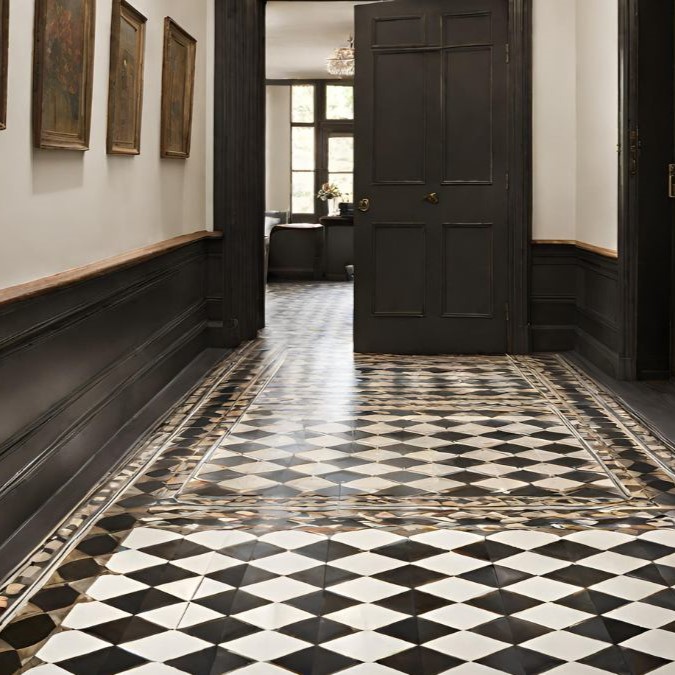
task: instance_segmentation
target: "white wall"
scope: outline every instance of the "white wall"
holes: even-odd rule
[[[8,128],[0,133],[0,288],[64,271],[185,233],[206,229],[211,225],[211,149],[212,79],[213,41],[207,37],[207,18],[213,0],[134,0],[132,4],[148,17],[142,138],[142,155],[132,158],[106,155],[106,142],[111,0],[98,0],[90,151],[84,152],[33,150],[31,136],[31,84],[34,1],[20,0],[11,3],[8,102]],[[163,20],[168,14],[198,40],[194,113],[191,157],[187,161],[159,159],[159,133]]]
[[[574,0],[534,0],[533,9],[533,238],[548,240],[574,240],[576,213],[576,13]]]
[[[533,0],[533,239],[538,240],[574,240],[613,250],[617,247],[618,122],[618,0]]]
[[[290,211],[291,170],[290,107],[291,87],[282,85],[269,85],[266,89],[267,112],[266,143],[266,211]]]
[[[618,155],[617,150],[619,139],[618,116],[618,0],[577,0],[577,213],[576,218],[577,240],[612,250],[617,250],[618,228]]]

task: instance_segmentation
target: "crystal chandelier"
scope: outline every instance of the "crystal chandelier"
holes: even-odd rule
[[[327,70],[331,75],[335,75],[339,77],[350,77],[354,76],[355,70],[355,58],[354,41],[352,35],[348,39],[348,46],[336,49],[332,55],[327,61]]]

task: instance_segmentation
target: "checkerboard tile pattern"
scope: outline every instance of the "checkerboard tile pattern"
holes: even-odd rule
[[[482,406],[469,412],[445,411],[420,415],[364,413],[357,416],[336,415],[330,420],[313,420],[280,412],[262,414],[258,403],[255,410],[247,412],[211,458],[199,471],[197,492],[218,496],[254,493],[264,497],[281,497],[312,494],[337,497],[367,494],[392,496],[473,497],[506,494],[519,497],[547,497],[569,496],[607,498],[624,496],[621,491],[577,436],[554,411],[545,408],[520,410]]]
[[[32,673],[50,673],[339,673],[667,673],[675,670],[675,530],[654,531],[638,536],[613,531],[587,530],[561,536],[534,530],[511,530],[485,536],[464,531],[431,529],[409,537],[382,529],[362,529],[329,535],[301,530],[280,530],[260,536],[237,530],[206,530],[188,534],[143,527],[134,529],[107,560],[104,573],[96,577],[37,653]],[[4,633],[2,640],[18,639]]]

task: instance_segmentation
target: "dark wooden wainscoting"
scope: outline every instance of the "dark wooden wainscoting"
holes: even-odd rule
[[[586,249],[572,243],[533,243],[532,250],[531,334],[532,351],[558,351],[575,350],[583,357],[614,377],[620,377],[620,348],[618,315],[619,305],[618,262],[616,258]]]
[[[206,233],[195,233],[70,273],[0,291],[0,509],[0,575],[6,574],[125,454],[131,445],[225,353],[219,347],[222,340],[222,298],[221,241]]]

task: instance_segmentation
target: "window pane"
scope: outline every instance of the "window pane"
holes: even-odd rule
[[[341,193],[341,197],[337,200],[340,202],[353,202],[353,173],[329,173],[329,182],[337,185]]]
[[[334,136],[329,138],[328,143],[328,154],[329,152],[328,166],[329,172],[352,172],[354,160],[354,141],[353,136]]]
[[[315,200],[314,189],[315,183],[314,176],[314,172],[293,172],[292,177],[292,213],[309,214],[314,213],[315,209]]]
[[[314,170],[315,154],[315,136],[313,127],[292,127],[292,170]]]
[[[354,91],[352,86],[340,85],[327,85],[326,90],[326,118],[331,120],[344,119],[354,119]]]
[[[299,123],[314,123],[314,85],[292,85],[292,122]]]

